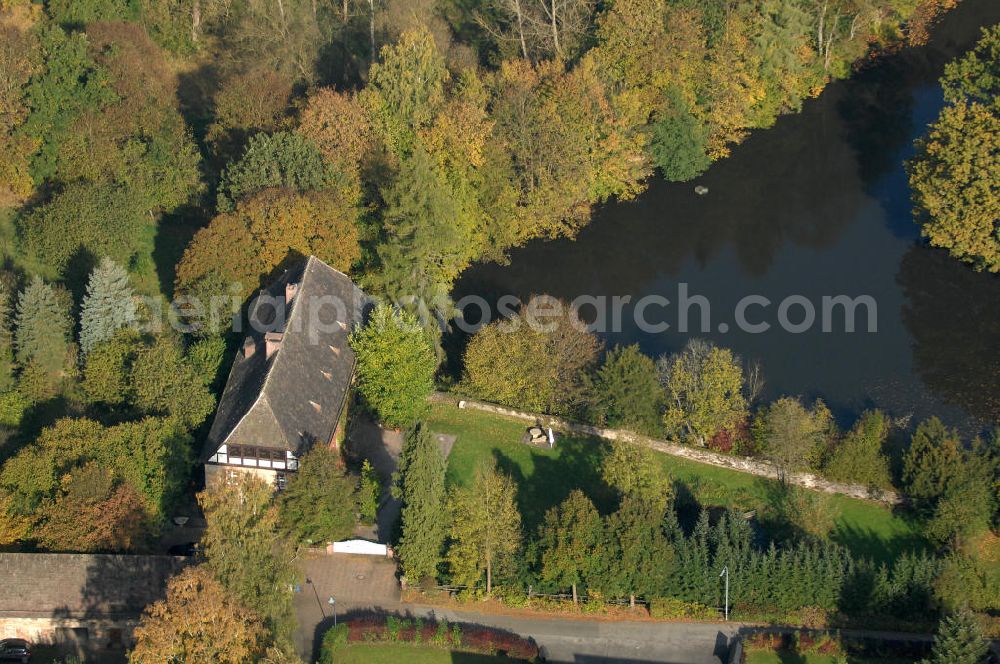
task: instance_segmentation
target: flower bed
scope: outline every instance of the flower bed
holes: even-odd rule
[[[334,652],[340,646],[352,643],[399,643],[420,644],[454,651],[490,655],[498,655],[525,661],[535,661],[538,657],[538,647],[533,641],[499,629],[472,625],[463,625],[417,619],[406,619],[393,616],[371,616],[351,620],[327,631],[323,638],[321,664],[331,664],[335,661]]]

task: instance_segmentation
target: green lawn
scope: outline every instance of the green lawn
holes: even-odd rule
[[[459,436],[448,460],[448,482],[462,485],[470,479],[477,464],[491,457],[519,482],[518,500],[527,529],[536,527],[547,509],[561,501],[575,488],[583,489],[600,508],[607,509],[613,496],[600,478],[599,467],[607,443],[594,438],[561,436],[555,450],[539,449],[519,443],[525,427],[523,422],[478,411],[460,410],[453,405],[434,403],[428,421],[431,431],[454,434]],[[887,561],[907,550],[923,548],[926,544],[910,522],[878,503],[831,495],[828,505],[836,511],[833,538],[856,553]],[[778,487],[775,481],[666,455],[659,455],[665,472],[674,479],[676,493],[680,499],[686,491],[703,506],[717,506],[763,511],[772,503]]]
[[[507,658],[449,651],[430,646],[403,644],[351,644],[337,647],[334,653],[336,664],[397,664],[402,661],[408,664],[496,664],[520,661]]]

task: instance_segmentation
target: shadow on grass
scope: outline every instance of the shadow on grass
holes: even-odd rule
[[[606,513],[615,507],[614,493],[603,481],[600,470],[602,461],[607,449],[607,444],[594,439],[564,437],[557,442],[557,456],[538,454],[532,455],[533,471],[527,476],[519,464],[499,449],[492,450],[498,469],[512,477],[517,485],[517,502],[526,532],[534,532],[542,521],[547,510],[566,499],[573,490],[578,489],[584,492],[602,513]]]

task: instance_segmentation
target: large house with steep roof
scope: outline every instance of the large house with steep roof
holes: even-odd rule
[[[348,342],[350,333],[362,323],[369,300],[350,278],[313,256],[300,266],[290,270],[256,297],[249,307],[247,335],[233,365],[202,453],[207,486],[240,472],[256,474],[282,489],[289,474],[297,470],[299,457],[313,444],[336,445],[354,373],[355,358]]]

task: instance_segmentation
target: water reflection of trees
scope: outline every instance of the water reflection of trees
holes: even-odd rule
[[[976,272],[942,252],[915,245],[903,258],[897,278],[905,298],[902,314],[903,320],[913,340],[914,369],[929,389],[945,402],[957,406],[986,423],[1000,424],[1000,286],[1000,277]]]
[[[743,271],[754,276],[766,273],[776,255],[786,243],[821,249],[835,241],[852,221],[867,198],[859,178],[853,148],[845,142],[843,123],[836,105],[836,89],[830,89],[822,98],[808,102],[802,114],[783,117],[774,129],[758,132],[726,159],[714,165],[697,183],[709,187],[708,196],[694,194],[693,183],[669,184],[655,176],[647,192],[636,201],[605,206],[577,239],[535,243],[514,252],[510,260],[516,268],[488,265],[471,268],[456,288],[457,294],[498,290],[524,296],[541,291],[568,299],[580,293],[608,292],[602,286],[606,279],[616,293],[639,293],[652,278],[677,273],[690,259],[704,264],[728,249],[734,252]]]

